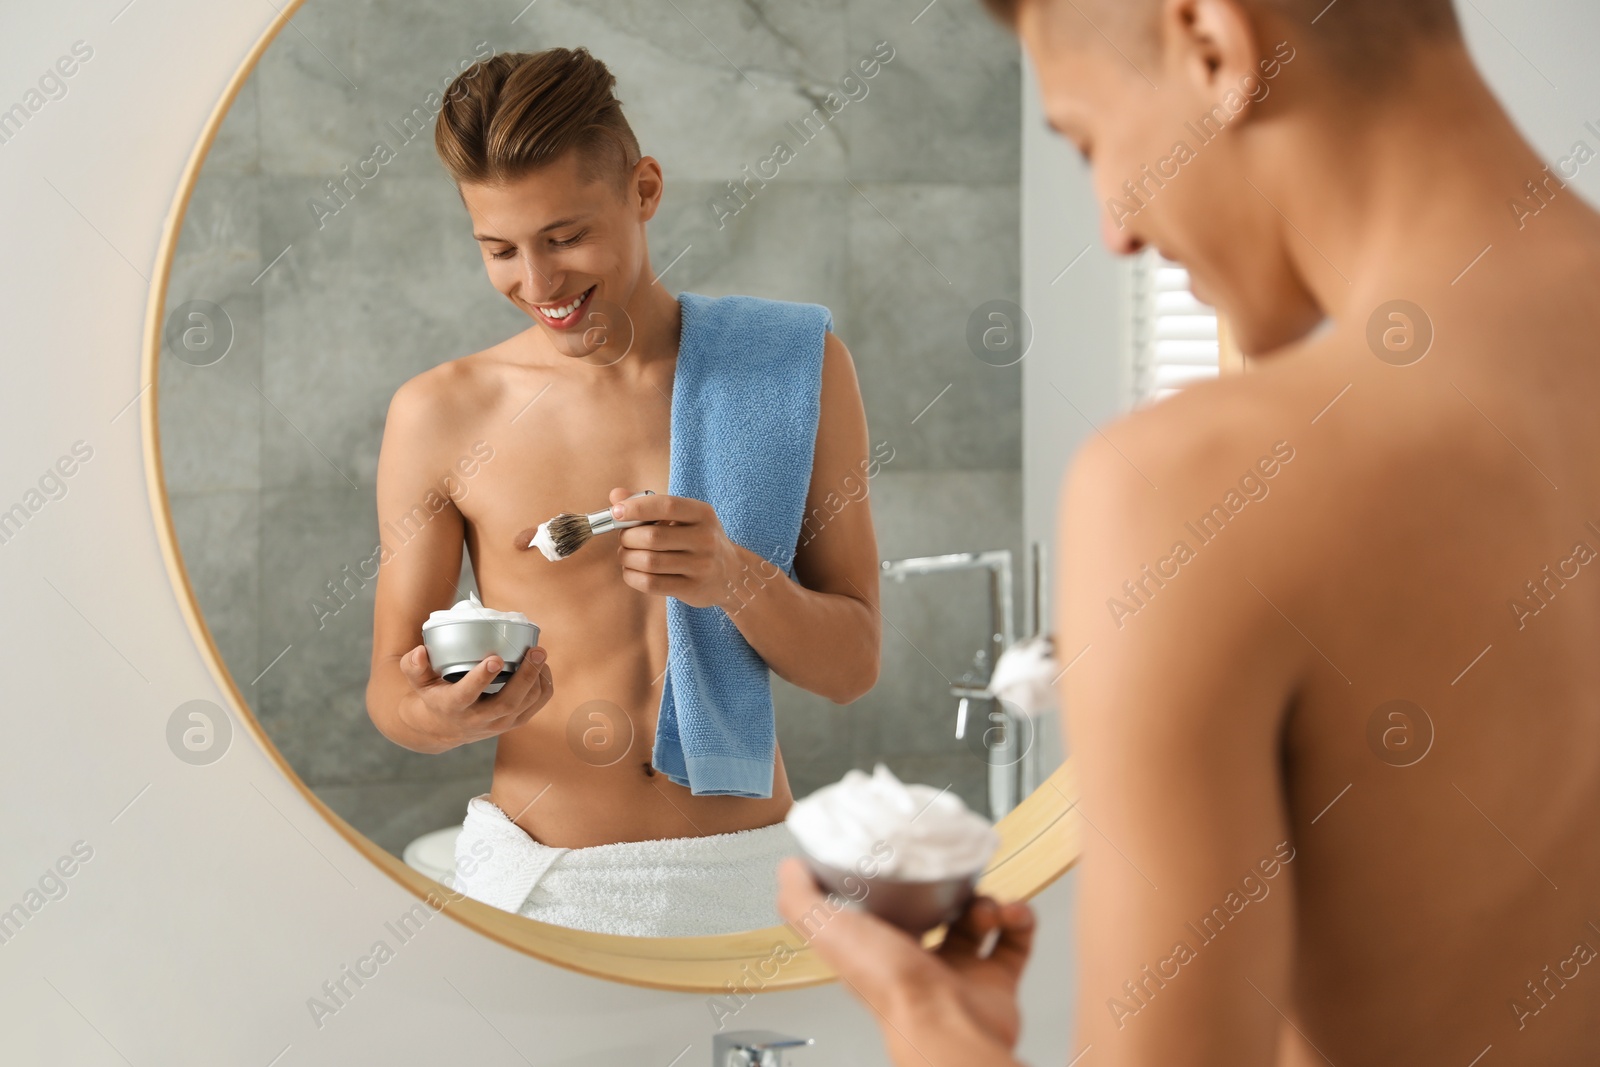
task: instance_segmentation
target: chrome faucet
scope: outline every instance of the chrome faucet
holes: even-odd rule
[[[979,553],[968,552],[885,561],[881,563],[881,575],[902,584],[907,577],[958,571],[985,570],[989,573],[990,593],[990,642],[988,648],[980,649],[975,658],[974,668],[982,674],[979,678],[970,671],[952,686],[952,695],[970,698],[991,698],[987,686],[992,665],[1014,641],[1012,577],[1012,555],[1009,550],[992,550]],[[958,729],[957,738],[965,732]]]
[[[783,1067],[783,1049],[811,1045],[815,1039],[792,1037],[765,1030],[749,1030],[714,1034],[713,1039],[713,1067]]]
[[[903,583],[908,577],[962,571],[988,571],[990,622],[988,646],[977,650],[972,667],[950,684],[950,694],[957,699],[955,739],[965,740],[972,701],[986,701],[990,709],[984,729],[985,740],[994,735],[1003,739],[992,749],[989,788],[991,816],[997,820],[1017,803],[1016,739],[1000,702],[989,688],[993,667],[1002,653],[1014,643],[1012,553],[1007,549],[882,561],[881,577]]]
[[[1008,549],[979,553],[959,553],[936,556],[883,561],[881,565],[882,576],[903,584],[907,577],[959,571],[984,570],[989,573],[991,618],[989,647],[977,650],[972,667],[951,685],[951,693],[960,699],[956,732],[957,739],[964,738],[967,707],[970,699],[993,699],[988,687],[992,665],[1014,641],[1012,617],[1012,557]]]

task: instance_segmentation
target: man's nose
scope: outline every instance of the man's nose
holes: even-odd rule
[[[545,271],[544,267],[532,253],[523,252],[525,290],[529,295],[530,302],[541,303],[557,295],[558,288],[557,284],[558,280]]]
[[[1100,218],[1102,241],[1113,255],[1125,256],[1137,254],[1146,247],[1146,242],[1136,234],[1124,223],[1120,228],[1113,222],[1108,213],[1102,210]]]

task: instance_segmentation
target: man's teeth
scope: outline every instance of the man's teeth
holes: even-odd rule
[[[548,308],[536,305],[538,311],[547,318],[553,320],[560,320],[570,315],[580,306],[589,291],[585,291],[567,305],[555,308]]]

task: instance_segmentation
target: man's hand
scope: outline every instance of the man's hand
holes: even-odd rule
[[[629,499],[629,490],[619,488],[611,490],[612,514],[618,521],[640,521],[652,524],[620,530],[618,554],[626,584],[642,592],[674,597],[694,607],[708,607],[728,603],[733,578],[742,568],[741,551],[727,536],[712,506],[699,500],[657,494]]]
[[[553,697],[553,681],[543,648],[530,648],[512,676],[496,694],[484,695],[484,690],[504,667],[501,657],[491,654],[455,683],[447,682],[432,669],[425,646],[420,644],[400,658],[400,668],[414,690],[410,699],[401,702],[400,716],[409,727],[433,740],[435,753],[499,735],[523,725]]]
[[[802,860],[790,857],[779,866],[779,911],[839,975],[849,989],[877,1015],[893,1058],[900,1065],[959,1064],[969,1067],[1015,1064],[1010,1054],[1021,1031],[1016,989],[1033,943],[1033,910],[1023,901],[1002,905],[988,897],[979,897],[950,929],[937,952],[930,953],[907,934],[869,914],[848,908],[833,912]],[[988,958],[980,958],[980,949],[999,930]]]

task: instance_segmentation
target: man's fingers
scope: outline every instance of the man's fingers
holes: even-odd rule
[[[1005,966],[1016,975],[1020,976],[1031,954],[1035,927],[1035,920],[1031,908],[1024,902],[1016,902],[1005,906],[1002,912],[999,936],[988,959]]]
[[[553,687],[548,665],[544,663],[525,662],[518,668],[517,676],[528,675],[522,681],[522,688],[515,693],[508,705],[514,709],[511,720],[511,726],[519,726],[527,721],[548,702],[550,692]]]
[[[420,644],[399,658],[399,665],[403,674],[415,689],[420,689],[437,681],[438,677],[432,669],[425,646]]]
[[[1022,900],[1001,906],[994,898],[977,897],[966,911],[948,930],[940,951],[945,956],[957,955],[991,959],[1019,965],[1026,960],[1031,950],[1034,926],[1032,909]]]
[[[693,562],[691,554],[684,552],[666,552],[635,549],[624,549],[619,552],[619,561],[624,569],[647,574],[687,576]]]
[[[702,519],[709,506],[703,502],[687,498],[658,494],[630,498],[619,502],[614,500],[611,510],[613,517],[620,521],[692,523]]]
[[[993,898],[980,895],[973,898],[959,917],[950,925],[943,943],[955,947],[979,943],[991,928],[999,924],[999,906]]]
[[[525,695],[526,705],[518,714],[512,725],[519,726],[524,724],[543,708],[548,702],[554,691],[553,681],[548,664],[530,664],[521,669],[528,670],[535,680],[533,688]]]
[[[624,583],[636,590],[646,594],[664,596],[679,596],[689,592],[693,584],[689,579],[681,575],[649,573],[624,567],[622,574]]]
[[[625,549],[665,552],[694,550],[705,538],[684,526],[651,524],[644,526],[625,528],[618,535],[619,544]]]
[[[505,662],[496,654],[492,654],[477,664],[463,677],[450,687],[450,695],[455,701],[455,709],[460,712],[468,709],[480,696],[484,695],[484,690],[503,668]]]
[[[497,695],[506,697],[506,704],[518,705],[525,696],[539,681],[537,668],[545,662],[546,654],[542,648],[535,646],[526,650],[514,673]]]
[[[974,898],[963,912],[948,928],[940,947],[941,954],[947,957],[956,956],[971,956],[986,959],[985,944],[993,939],[993,931],[1000,926],[1000,910],[996,901],[986,896],[979,896]],[[991,944],[987,947],[991,953],[995,946]]]

